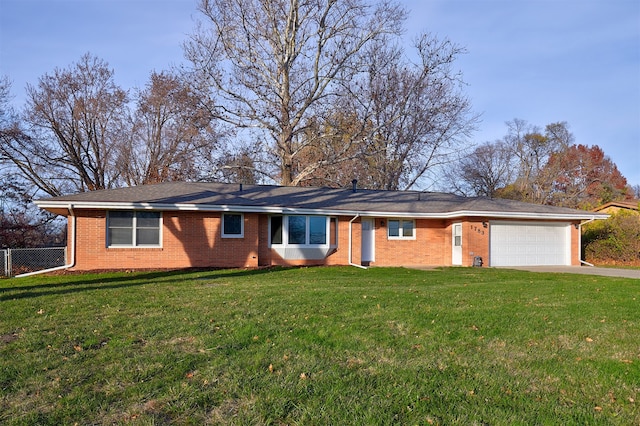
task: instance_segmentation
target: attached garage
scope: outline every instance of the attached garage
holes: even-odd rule
[[[544,265],[571,265],[571,224],[566,222],[492,222],[490,226],[490,266],[521,266]]]

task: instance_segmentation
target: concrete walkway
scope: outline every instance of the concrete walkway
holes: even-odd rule
[[[506,267],[503,269],[512,269],[529,271],[534,272],[570,273],[577,274],[594,275],[640,279],[640,270],[636,269],[622,269],[597,267],[581,266],[523,266],[521,267]]]

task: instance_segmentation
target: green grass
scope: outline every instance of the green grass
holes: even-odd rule
[[[472,268],[453,268],[425,271],[388,268],[363,269],[329,268],[179,272],[49,276],[0,281],[0,423],[49,425],[76,424],[314,424],[444,424],[449,425],[640,424],[640,281],[631,279]]]

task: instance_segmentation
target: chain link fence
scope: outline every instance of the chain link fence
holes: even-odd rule
[[[66,265],[66,247],[53,247],[49,248],[6,249],[0,250],[0,265],[5,276],[10,277],[21,274],[62,266]]]
[[[9,276],[9,255],[8,250],[0,250],[0,273],[1,273],[0,277],[3,276]]]

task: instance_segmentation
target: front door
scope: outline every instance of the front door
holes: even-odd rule
[[[363,218],[361,225],[362,232],[361,245],[361,260],[363,264],[375,261],[375,236],[374,219],[367,218]]]
[[[462,223],[454,223],[452,229],[452,265],[462,265]]]

